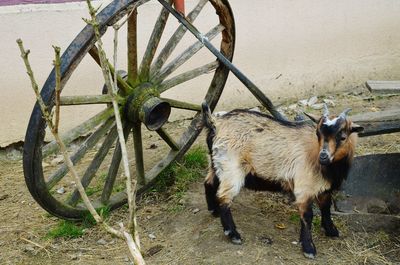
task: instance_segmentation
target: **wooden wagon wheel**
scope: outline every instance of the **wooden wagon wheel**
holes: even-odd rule
[[[205,98],[213,110],[221,94],[229,72],[227,68],[212,57],[211,62],[182,71],[182,65],[196,54],[203,46],[202,42],[196,41],[180,53],[175,51],[176,57],[171,59],[171,55],[186,32],[186,28],[180,24],[163,48],[157,49],[170,13],[155,1],[149,1],[160,6],[161,11],[157,19],[140,64],[137,63],[138,49],[136,44],[137,34],[137,22],[140,18],[134,10],[128,21],[127,34],[128,41],[126,78],[119,72],[118,80],[119,94],[126,139],[132,134],[135,157],[132,162],[141,191],[145,189],[170,163],[179,158],[188,150],[200,132],[198,127],[200,104]],[[121,154],[117,140],[116,128],[109,97],[101,93],[101,88],[93,87],[94,96],[62,95],[69,89],[64,87],[85,56],[93,58],[93,65],[99,63],[92,26],[86,26],[71,43],[61,58],[61,85],[63,90],[61,96],[61,116],[65,105],[82,108],[102,103],[105,108],[92,117],[62,134],[62,138],[67,145],[76,145],[78,137],[85,136],[81,143],[70,150],[72,161],[80,166],[83,186],[88,187],[96,181],[98,189],[89,196],[97,207],[105,206],[114,209],[126,203],[126,192],[116,187],[119,176],[118,172],[121,159]],[[38,203],[51,214],[66,219],[79,219],[88,212],[80,202],[80,197],[72,183],[67,181],[69,171],[64,163],[51,166],[46,166],[48,160],[55,157],[59,151],[55,141],[46,142],[46,125],[38,105],[36,104],[31,115],[25,139],[23,164],[26,183],[31,194]],[[204,8],[211,8],[215,10],[215,26],[204,35],[210,40],[215,37],[220,40],[220,50],[230,61],[233,57],[235,38],[235,31],[233,15],[227,0],[199,0],[199,2],[187,16],[187,20],[193,22]],[[150,0],[119,0],[113,2],[101,11],[97,17],[102,33],[106,32],[108,28],[117,23],[133,10],[139,9]],[[209,76],[210,84],[204,96],[198,99],[196,103],[173,99],[163,98],[164,93],[171,88],[178,89],[191,80],[200,76]],[[142,123],[150,130],[154,130],[156,136],[164,142],[167,149],[162,157],[151,165],[145,165],[143,145]],[[171,109],[181,109],[190,111],[192,118],[190,124],[185,124],[183,134],[177,136],[168,134],[168,124],[164,125],[169,117]],[[45,103],[52,108],[55,88],[55,75],[53,69],[43,87],[41,93]],[[106,167],[105,173],[100,176],[99,169]],[[173,77],[172,73],[179,67],[180,72]],[[64,184],[61,192],[60,183]],[[213,75],[205,75],[212,71]],[[213,20],[207,16],[207,21]]]

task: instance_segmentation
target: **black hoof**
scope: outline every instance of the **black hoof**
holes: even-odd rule
[[[224,231],[224,234],[229,237],[232,243],[236,245],[240,245],[242,244],[242,240],[240,235],[237,231],[233,231],[228,230]]]
[[[333,225],[325,227],[324,226],[325,234],[326,236],[331,237],[339,237],[339,232],[337,228]]]
[[[313,243],[311,242],[312,243],[304,244],[302,242],[302,247],[303,253],[306,258],[314,259],[316,255],[316,249]]]

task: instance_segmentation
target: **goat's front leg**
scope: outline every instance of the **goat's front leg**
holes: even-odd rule
[[[312,202],[311,200],[306,202],[298,204],[300,217],[301,228],[300,237],[300,241],[302,245],[302,248],[304,256],[308,258],[314,258],[316,254],[316,249],[314,244],[312,240],[312,236],[311,232],[313,215],[312,206]]]
[[[318,204],[321,212],[321,224],[325,231],[326,236],[333,237],[337,237],[339,236],[339,232],[333,222],[331,218],[331,211],[332,197],[330,192],[324,192],[318,196],[317,201]]]

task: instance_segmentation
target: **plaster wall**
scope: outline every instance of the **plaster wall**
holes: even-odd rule
[[[320,0],[254,0],[250,1],[230,0],[235,16],[237,37],[234,64],[276,102],[288,98],[299,98],[329,91],[339,91],[362,85],[369,79],[393,80],[400,79],[400,32],[397,27],[400,23],[400,0],[340,0],[336,1]],[[84,3],[66,3],[62,4],[26,5],[0,7],[0,147],[23,139],[30,114],[35,100],[15,41],[18,37],[23,39],[26,47],[31,50],[30,58],[39,84],[43,84],[52,67],[51,63],[53,58],[52,44],[58,45],[64,50],[75,36],[85,25],[81,18],[88,16]],[[102,84],[100,71],[88,60],[84,60],[78,68],[79,74],[71,78],[71,84],[67,94],[92,94],[93,86],[100,91]],[[229,109],[246,106],[254,106],[257,102],[238,80],[231,73],[217,109]],[[171,91],[168,96],[176,98],[186,97],[196,102],[201,94],[207,87],[208,78],[202,78],[187,84],[189,88],[178,91]],[[99,107],[93,107],[89,109],[78,108],[64,113],[62,118],[65,127],[72,126],[71,121],[78,122],[97,112]],[[152,1],[138,13],[147,17],[156,17],[159,11],[157,1]],[[143,40],[147,39],[154,25],[146,23],[141,26],[139,33]],[[205,16],[202,22],[205,30],[213,27]],[[193,42],[193,38],[187,37],[182,44],[189,44]],[[193,0],[186,0],[188,9],[195,4]],[[106,46],[110,49],[112,41],[108,41]],[[166,32],[172,32],[173,28],[167,28]],[[140,51],[144,49],[144,44],[140,44]],[[209,16],[213,12],[208,8]],[[125,48],[122,41],[121,49]]]

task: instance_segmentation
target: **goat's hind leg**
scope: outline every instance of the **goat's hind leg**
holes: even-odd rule
[[[237,232],[235,223],[234,222],[231,211],[230,206],[234,198],[239,192],[244,183],[244,175],[242,178],[241,176],[231,177],[224,176],[224,173],[221,173],[222,176],[218,176],[220,183],[217,194],[218,202],[219,200],[220,214],[221,223],[224,230],[224,234],[229,237],[232,243],[237,244],[241,244],[242,240],[240,234]]]
[[[214,169],[210,168],[208,174],[204,183],[206,200],[207,202],[208,209],[212,214],[212,215],[216,217],[219,216],[220,212],[219,201],[218,203],[217,194],[216,196],[218,189],[220,183],[218,178],[216,177]]]
[[[331,206],[332,202],[331,193],[329,192],[324,192],[318,196],[317,201],[318,204],[321,212],[321,224],[325,231],[325,235],[331,237],[337,237],[339,236],[339,232],[338,230],[334,224],[331,217]]]

